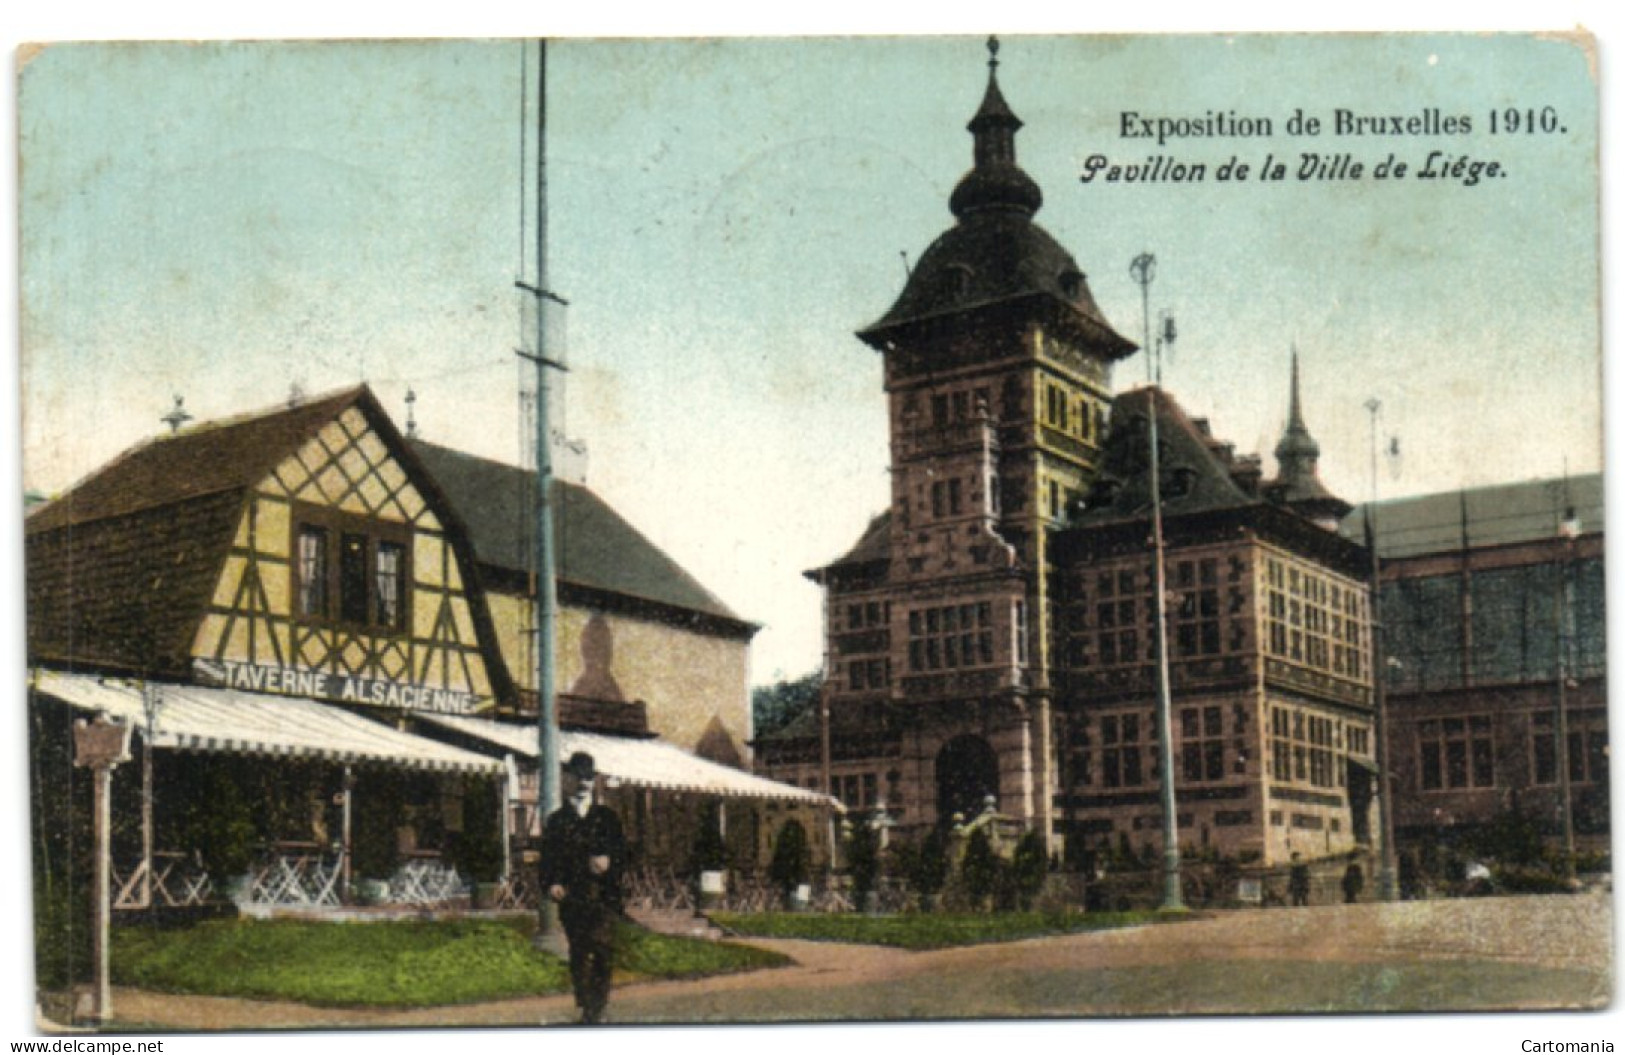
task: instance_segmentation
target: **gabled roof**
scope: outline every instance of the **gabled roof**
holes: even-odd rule
[[[1148,434],[1149,424],[1148,404],[1155,396],[1162,480],[1162,509],[1165,517],[1262,505],[1264,501],[1243,491],[1205,433],[1165,390],[1147,387],[1120,394],[1113,402],[1110,429],[1104,448],[1099,477],[1085,509],[1071,521],[1075,528],[1088,528],[1149,517],[1151,505]]]
[[[1376,503],[1377,547],[1382,558],[1395,558],[1461,550],[1464,540],[1471,547],[1514,544],[1558,537],[1558,525],[1572,505],[1583,534],[1605,532],[1604,478],[1599,472],[1568,478],[1535,480],[1414,496]],[[1363,541],[1369,502],[1358,506],[1341,524],[1340,533],[1346,538]]]
[[[560,582],[695,613],[732,624],[742,632],[754,633],[754,628],[587,488],[555,479],[555,534]],[[414,439],[407,442],[462,515],[480,563],[507,573],[525,573],[533,564],[532,473],[519,467]]]
[[[839,568],[875,563],[884,563],[890,560],[890,533],[892,514],[889,509],[873,517],[858,540],[850,550],[827,565],[805,572],[806,576],[816,582],[821,582],[826,572]]]
[[[354,387],[300,404],[207,423],[142,442],[101,467],[60,496],[26,513],[25,540],[28,645],[30,656],[81,665],[182,675],[197,625],[215,588],[245,502],[245,493],[309,437],[353,403],[364,402],[382,416],[366,387]]]
[[[206,423],[141,443],[117,457],[54,500],[30,510],[24,522],[29,656],[75,666],[140,671],[185,678],[196,628],[217,585],[250,490],[303,444],[352,405],[361,410],[441,519],[461,560],[470,568],[469,593],[481,592],[461,519],[365,384],[299,403]],[[470,605],[495,695],[511,696],[512,687],[495,641],[487,606],[481,603]]]
[[[239,491],[260,482],[289,453],[351,403],[363,397],[367,390],[363,386],[346,389],[291,407],[281,407],[203,424],[144,441],[113,459],[55,499],[31,509],[24,527],[28,534],[115,517],[229,491]]]
[[[1351,574],[1362,565],[1362,548],[1315,523],[1296,510],[1259,497],[1239,481],[1256,479],[1257,461],[1234,455],[1231,446],[1213,439],[1204,424],[1191,420],[1165,390],[1142,388],[1119,395],[1115,401],[1100,472],[1085,509],[1058,535],[1057,558],[1132,539],[1144,541],[1151,516],[1148,402],[1155,396],[1159,437],[1163,521],[1169,538],[1212,539],[1232,529],[1258,533]]]
[[[226,552],[236,532],[243,505],[242,491],[230,490],[48,530],[36,530],[31,517],[25,544],[27,649],[31,657],[90,667],[182,674],[198,622],[215,589]]]

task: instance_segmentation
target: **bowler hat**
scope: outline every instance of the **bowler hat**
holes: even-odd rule
[[[563,767],[564,771],[580,779],[585,780],[594,778],[596,774],[594,759],[588,752],[578,751],[573,753]]]

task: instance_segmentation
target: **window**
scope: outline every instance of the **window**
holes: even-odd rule
[[[321,618],[327,615],[327,581],[328,577],[327,532],[322,528],[306,525],[300,528],[298,539],[299,601],[299,615]]]
[[[403,526],[371,521],[328,509],[299,509],[297,513],[294,592],[296,615],[307,619],[397,630],[405,627],[410,585],[408,554],[409,533]]]
[[[1214,781],[1224,779],[1224,757],[1222,707],[1216,705],[1199,708],[1195,707],[1181,708],[1180,715],[1182,777],[1187,782]]]
[[[377,544],[375,569],[377,604],[377,624],[388,627],[400,627],[402,620],[402,606],[404,563],[404,547],[395,542],[381,541]]]
[[[1487,714],[1422,721],[1418,723],[1419,778],[1422,790],[1430,790],[1495,787],[1493,758],[1492,719]]]
[[[339,590],[339,615],[343,621],[357,623],[368,621],[368,608],[367,539],[364,535],[344,533],[341,538]]]
[[[993,661],[993,638],[990,602],[966,604],[914,610],[909,613],[909,667],[913,672],[990,665]]]
[[[1604,710],[1598,709],[1585,711],[1570,710],[1568,718],[1568,758],[1570,778],[1572,783],[1606,782],[1608,778],[1608,738]],[[1554,733],[1556,717],[1550,710],[1531,715],[1531,735],[1535,766],[1535,783],[1550,785],[1558,782],[1557,740]]]
[[[1104,716],[1101,720],[1102,764],[1102,782],[1105,787],[1136,786],[1144,782],[1142,739],[1142,728],[1149,725],[1138,712]]]
[[[889,682],[890,669],[890,661],[882,658],[854,660],[848,664],[848,676],[849,688],[854,691],[885,688]]]
[[[1178,602],[1172,614],[1175,646],[1174,657],[1183,658],[1217,654],[1222,650],[1219,617],[1218,569],[1217,558],[1206,558],[1198,561],[1184,560],[1175,564],[1174,589]]]
[[[1334,724],[1332,719],[1281,706],[1271,708],[1271,774],[1276,781],[1306,783],[1318,787],[1336,787],[1345,783],[1345,776],[1336,762],[1334,747]]]
[[[1069,424],[1069,397],[1067,392],[1064,388],[1053,385],[1046,385],[1046,424],[1065,431]]]
[[[831,779],[832,786],[843,805],[851,809],[867,808],[878,804],[877,775],[872,772],[859,774],[834,775]]]
[[[1102,665],[1136,664],[1155,657],[1149,653],[1154,639],[1147,624],[1143,638],[1147,643],[1147,656],[1140,656],[1140,621],[1143,617],[1149,625],[1152,615],[1150,604],[1149,569],[1147,564],[1147,584],[1142,588],[1135,571],[1131,569],[1108,570],[1099,572],[1096,580],[1096,595],[1100,600],[1093,606],[1094,626],[1099,660]]]
[[[1342,677],[1360,680],[1367,670],[1362,651],[1365,610],[1364,593],[1351,583],[1342,582],[1309,567],[1297,567],[1285,559],[1267,558],[1264,563],[1266,646],[1269,654]]]

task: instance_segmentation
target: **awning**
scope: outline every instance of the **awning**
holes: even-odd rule
[[[630,739],[561,729],[559,736],[560,760],[579,750],[591,754],[600,773],[622,784],[668,790],[796,802],[840,809],[839,803],[827,795],[772,780],[703,759],[669,743],[656,740]],[[418,718],[466,736],[486,741],[533,762],[538,754],[537,727],[464,716],[424,713]]]
[[[334,706],[304,698],[258,694],[164,682],[153,728],[154,748],[264,756],[312,758],[341,763],[376,763],[420,770],[501,775],[504,766],[498,760],[401,731]],[[34,690],[85,712],[103,712],[145,734],[146,719],[139,687],[134,682],[40,669],[34,677]]]

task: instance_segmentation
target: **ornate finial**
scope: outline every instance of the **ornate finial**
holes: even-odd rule
[[[417,435],[417,426],[414,415],[416,398],[414,389],[409,388],[405,396],[407,408],[406,436],[414,439]]]
[[[967,127],[974,137],[974,168],[956,187],[950,198],[950,209],[959,219],[978,210],[992,208],[1016,210],[1030,216],[1041,207],[1043,196],[1037,185],[1017,165],[1014,135],[1023,125],[1003,97],[997,79],[999,40],[989,36],[987,43],[989,55],[989,75],[981,105]]]
[[[172,434],[178,432],[179,428],[194,417],[183,408],[183,397],[179,395],[174,395],[174,408],[167,414],[159,419],[170,426]]]

